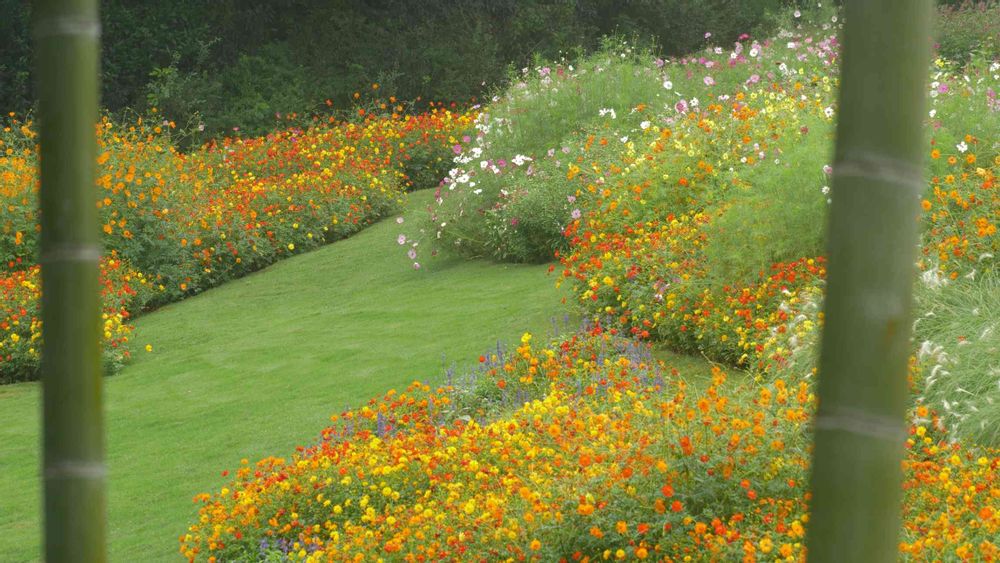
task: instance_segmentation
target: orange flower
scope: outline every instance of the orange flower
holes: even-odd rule
[[[691,455],[693,452],[693,448],[690,437],[685,435],[681,437],[679,442],[684,455]]]

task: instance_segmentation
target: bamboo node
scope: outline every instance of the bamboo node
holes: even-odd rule
[[[857,177],[881,181],[910,188],[919,193],[924,189],[924,182],[922,170],[919,166],[907,161],[889,156],[857,152],[847,152],[844,156],[835,162],[833,166],[833,176],[838,177]]]
[[[87,16],[74,15],[70,16],[58,16],[42,19],[36,22],[33,29],[33,35],[36,40],[57,36],[71,36],[98,39],[101,34],[101,26],[98,18]]]
[[[89,244],[82,244],[64,243],[50,246],[45,249],[41,254],[39,260],[41,264],[51,264],[65,262],[78,262],[99,263],[102,253],[101,246]]]
[[[906,438],[907,434],[906,427],[902,419],[877,414],[850,407],[834,407],[818,413],[814,425],[817,430],[832,431],[840,431],[895,443],[902,443]]]
[[[106,467],[103,463],[97,462],[78,460],[71,460],[47,464],[44,469],[44,479],[49,480],[72,479],[89,479],[93,480],[104,479],[106,475]]]

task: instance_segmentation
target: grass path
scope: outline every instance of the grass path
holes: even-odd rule
[[[420,271],[412,270],[394,239],[400,227],[388,219],[348,239],[284,261],[257,273],[139,318],[134,339],[137,358],[119,375],[105,380],[109,478],[109,548],[112,561],[168,561],[177,559],[177,539],[195,513],[192,495],[217,489],[226,482],[219,471],[237,466],[241,457],[255,460],[268,455],[288,455],[296,445],[312,442],[332,413],[417,379],[428,381],[442,377],[442,353],[461,367],[500,338],[511,343],[525,330],[548,335],[552,316],[562,315],[561,296],[542,266],[519,266],[447,260],[433,261]],[[39,385],[32,383],[0,387],[0,562],[39,560],[40,492],[38,481]],[[419,209],[429,201],[429,192],[414,194],[408,209]],[[681,361],[678,368],[697,370],[700,360]],[[141,350],[147,342],[155,346],[152,354]]]
[[[139,318],[135,338],[137,359],[119,375],[106,380],[109,482],[110,549],[112,560],[171,560],[176,555],[176,539],[194,513],[191,496],[223,485],[219,470],[237,465],[240,459],[286,454],[296,445],[312,441],[333,412],[415,379],[432,379],[441,374],[442,352],[461,364],[470,360],[498,338],[514,341],[524,329],[546,332],[551,316],[560,312],[559,295],[542,267],[501,266],[482,262],[439,261],[414,272],[394,239],[399,226],[389,219],[345,241],[281,262],[266,270]],[[6,562],[38,559],[40,492],[36,478],[38,472],[39,390],[37,383],[0,387],[0,560]],[[423,206],[429,193],[415,195],[409,207]],[[147,342],[155,346],[152,354],[141,350]]]

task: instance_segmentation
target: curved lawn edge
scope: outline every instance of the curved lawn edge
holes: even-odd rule
[[[311,441],[333,414],[417,379],[443,382],[445,366],[475,358],[500,340],[513,343],[525,330],[548,335],[553,317],[563,318],[562,293],[554,288],[544,266],[516,266],[446,259],[428,261],[420,271],[413,271],[396,241],[399,225],[388,218],[351,237],[290,258],[139,318],[134,338],[138,355],[117,377],[105,379],[108,441],[110,560],[124,560],[141,552],[154,561],[178,557],[175,531],[184,529],[194,509],[190,498],[199,491],[216,489],[226,482],[219,470],[238,467],[241,458],[256,459]],[[5,468],[0,487],[0,550],[6,561],[34,561],[40,557],[38,459],[40,385],[35,381],[0,387],[0,466]],[[422,208],[433,194],[412,192],[406,211]],[[141,349],[151,343],[152,353]]]

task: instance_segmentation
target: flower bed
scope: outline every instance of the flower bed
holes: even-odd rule
[[[284,129],[265,137],[224,139],[187,154],[176,152],[171,140],[173,124],[139,119],[133,125],[121,126],[105,118],[97,128],[98,151],[97,196],[104,245],[109,256],[104,272],[110,287],[135,287],[138,278],[146,290],[140,300],[128,295],[111,300],[105,295],[108,315],[121,317],[122,326],[106,339],[112,367],[127,358],[128,317],[147,307],[175,301],[324,243],[346,237],[396,209],[412,176],[420,176],[472,120],[470,116],[437,109],[419,116],[370,116],[358,122],[317,122],[313,127]],[[37,378],[39,325],[34,318],[38,294],[36,265],[38,226],[35,134],[30,123],[10,117],[0,137],[0,202],[5,209],[0,237],[0,276],[11,299],[4,302],[8,310],[1,342],[8,352],[0,355],[0,382]]]
[[[180,539],[180,553],[191,561],[290,560],[491,560],[583,561],[632,559],[802,560],[808,521],[809,424],[815,400],[808,383],[777,381],[747,389],[716,369],[707,389],[697,390],[651,359],[641,347],[598,329],[538,347],[527,334],[515,350],[488,353],[471,374],[437,390],[418,382],[336,416],[315,445],[300,448],[289,458],[267,458],[252,464],[244,460],[231,482],[217,493],[198,495],[199,517]],[[905,461],[904,514],[899,556],[914,560],[953,559],[994,560],[998,557],[1000,452],[950,445],[925,407],[914,411]]]

